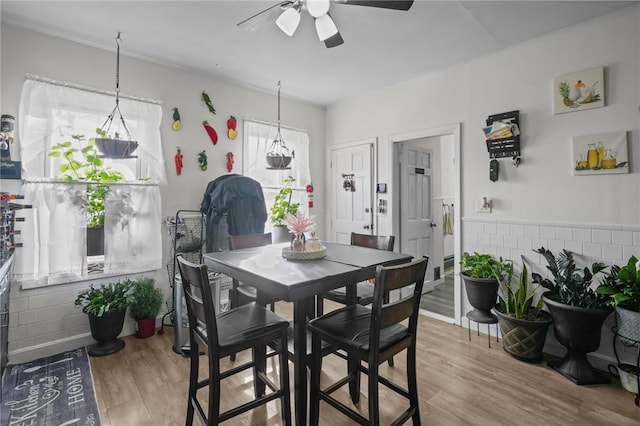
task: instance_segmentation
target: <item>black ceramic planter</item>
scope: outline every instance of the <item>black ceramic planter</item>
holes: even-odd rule
[[[602,325],[613,309],[591,309],[567,305],[553,300],[543,294],[543,299],[553,319],[553,327],[556,339],[567,348],[567,354],[560,361],[551,361],[547,364],[577,385],[610,383],[609,378],[594,369],[587,359],[586,354],[593,351],[597,350],[600,345]]]
[[[482,323],[493,323],[497,322],[496,316],[491,311],[496,304],[498,288],[498,280],[492,279],[476,278],[461,274],[464,280],[465,288],[469,302],[475,309],[467,314],[467,317],[474,321]]]
[[[517,319],[513,317],[502,313],[496,308],[494,312],[498,316],[498,320],[502,336],[503,347],[505,351],[515,358],[527,362],[540,362],[543,358],[543,349],[549,327],[552,323],[552,318],[548,313],[544,311],[540,313],[541,317],[540,321],[532,321],[524,319]]]
[[[92,337],[98,342],[96,344],[89,346],[88,351],[89,355],[94,356],[105,356],[116,352],[120,350],[125,346],[125,342],[117,337],[122,331],[125,318],[126,309],[118,310],[113,309],[99,317],[88,313]]]

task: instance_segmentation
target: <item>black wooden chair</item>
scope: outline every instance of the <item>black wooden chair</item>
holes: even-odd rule
[[[246,248],[259,247],[268,245],[272,243],[272,233],[261,233],[259,234],[235,235],[229,235],[229,246],[230,250],[236,250]],[[242,283],[241,283],[234,279],[230,299],[230,306],[233,308],[251,302],[257,302],[257,291],[255,287]],[[275,312],[275,302],[272,301],[269,305],[271,310]]]
[[[352,231],[350,244],[365,247],[389,251],[393,251],[394,248],[395,236],[384,236],[361,234],[353,233]],[[324,310],[323,303],[324,299],[330,300],[345,305],[347,304],[345,287],[341,287],[324,293],[317,298],[316,312],[318,316],[322,315]],[[361,305],[367,305],[371,304],[373,300],[374,286],[368,282],[361,282],[356,284],[357,303]]]
[[[395,236],[383,236],[364,234],[352,233],[351,234],[350,244],[353,245],[389,251],[394,251]],[[346,287],[341,287],[324,293],[316,297],[316,315],[321,316],[324,312],[324,299],[330,300],[345,305],[347,304],[346,293]],[[365,306],[373,303],[374,285],[369,282],[361,282],[356,284],[356,303]],[[392,357],[388,362],[391,367],[395,364]],[[385,292],[385,301],[388,301],[388,294]]]
[[[378,387],[380,383],[408,399],[409,407],[392,424],[401,424],[412,417],[414,425],[420,425],[420,417],[417,388],[416,367],[416,343],[418,316],[420,301],[428,258],[422,258],[413,262],[397,266],[377,268],[373,301],[371,309],[358,304],[338,309],[309,322],[309,327],[312,333],[312,351],[310,405],[310,425],[318,425],[320,400],[323,400],[361,425],[380,425]],[[353,371],[341,380],[321,391],[320,384],[320,374],[322,355],[319,350],[322,340],[347,352],[349,356],[357,358],[358,371]],[[331,393],[348,383],[358,379],[359,370],[368,375],[368,419],[353,409],[334,398]],[[407,389],[406,389],[379,375],[379,365],[404,350],[407,352]],[[385,303],[384,293],[414,285],[410,295],[392,303]],[[368,368],[361,366],[362,360],[368,364]],[[408,318],[408,325],[401,324]]]
[[[287,351],[282,351],[279,355],[279,388],[267,377],[265,369],[259,368],[255,358],[256,349],[275,341],[286,345],[288,322],[280,318],[276,314],[253,302],[222,313],[216,316],[206,266],[188,262],[178,255],[178,264],[182,280],[188,315],[190,332],[190,374],[186,425],[192,425],[195,411],[203,424],[215,425],[275,399],[281,399],[281,413],[284,425],[291,425],[291,409]],[[252,401],[220,413],[221,380],[253,367],[255,389],[260,384],[270,389],[269,393],[258,396]],[[231,354],[251,348],[254,356],[251,361],[244,364],[221,372],[220,359]],[[200,353],[203,349],[207,353],[209,366],[209,378],[198,381]],[[206,414],[197,396],[197,391],[205,386],[209,387],[208,398],[208,410]]]
[[[232,235],[228,237],[230,250],[236,250],[246,248],[259,247],[268,245],[272,243],[272,233],[260,233],[258,234]],[[230,305],[231,309],[246,304],[253,302],[258,302],[257,291],[255,287],[242,283],[235,279],[232,279],[232,288],[230,292]],[[268,303],[272,312],[275,312],[275,302]],[[237,355],[233,352],[230,356],[230,361],[235,361]]]

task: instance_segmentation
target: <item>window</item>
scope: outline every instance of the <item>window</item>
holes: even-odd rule
[[[256,180],[261,183],[268,211],[272,204],[278,189],[282,186],[284,179],[289,176],[293,176],[296,180],[292,197],[292,202],[299,202],[303,207],[306,202],[306,185],[311,184],[311,180],[309,164],[309,138],[306,131],[280,127],[282,138],[294,157],[291,163],[290,170],[267,170],[266,155],[277,132],[277,126],[250,120],[244,120],[244,129],[243,174]],[[270,229],[271,224],[267,223],[266,230]]]
[[[84,279],[88,279],[89,267],[86,252],[86,184],[64,182],[59,179],[60,160],[47,155],[53,145],[65,141],[72,141],[71,136],[81,134],[87,139],[94,137],[96,128],[101,128],[115,101],[114,95],[79,86],[29,76],[23,86],[18,120],[24,196],[34,207],[23,224],[23,248],[17,253],[14,272],[26,288]],[[135,158],[121,159],[104,159],[109,165],[125,174],[125,181],[111,184],[105,203],[105,237],[104,274],[127,274],[162,268],[161,219],[161,205],[159,184],[165,182],[164,160],[159,128],[162,115],[161,106],[156,102],[130,98],[120,96],[120,108],[132,138],[138,142]],[[124,134],[118,117],[114,117],[110,132]]]

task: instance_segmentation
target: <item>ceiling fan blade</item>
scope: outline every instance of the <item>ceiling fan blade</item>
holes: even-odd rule
[[[352,5],[356,5],[389,9],[392,9],[406,11],[410,9],[414,2],[413,0],[406,0],[408,1],[401,0],[395,1],[397,0],[333,0],[337,3]]]
[[[327,48],[331,48],[336,47],[344,43],[344,41],[339,31],[336,34],[330,37],[324,41],[325,45]]]
[[[237,24],[237,26],[247,31],[254,31],[267,22],[273,21],[287,9],[294,5],[294,1],[289,0],[285,0],[266,9],[248,18]]]

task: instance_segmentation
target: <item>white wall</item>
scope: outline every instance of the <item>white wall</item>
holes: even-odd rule
[[[234,85],[209,76],[201,75],[122,55],[120,66],[120,87],[122,93],[161,101],[163,109],[161,132],[169,185],[161,189],[163,204],[162,208],[163,216],[173,216],[178,209],[199,209],[207,183],[226,172],[226,153],[232,151],[235,157],[234,173],[242,172],[242,118],[250,118],[272,122],[277,122],[276,80],[273,93],[266,93]],[[115,86],[115,51],[107,51],[52,37],[6,24],[1,25],[1,94],[0,112],[17,116],[22,85],[26,73],[112,91]],[[79,289],[87,287],[88,282],[36,290],[22,291],[15,285],[11,292],[10,356],[13,362],[35,348],[42,352],[55,351],[47,346],[58,344],[67,345],[79,336],[90,342],[87,317],[71,305]],[[316,187],[315,200],[316,215],[319,220],[319,237],[323,236],[326,203],[321,183],[324,179],[325,111],[323,107],[285,99],[281,103],[282,124],[308,130],[310,141],[311,174]],[[233,114],[239,121],[237,139],[232,141],[226,138],[226,119]],[[185,166],[180,177],[176,176],[173,159],[178,145],[182,150]],[[218,111],[214,118],[199,99],[203,89],[210,95]],[[219,136],[219,142],[213,146],[201,123],[206,119],[213,125]],[[178,107],[182,118],[182,129],[178,132],[171,130],[173,107]],[[167,272],[163,269],[152,274],[169,296]],[[204,149],[208,156],[208,169],[205,173],[198,168],[197,154]],[[165,264],[170,258],[170,243],[165,227],[164,252]],[[131,334],[134,325],[127,323],[123,334]],[[126,52],[126,36],[121,49]],[[16,134],[17,145],[20,135]]]
[[[536,226],[567,224],[586,230],[578,233],[579,244],[574,240],[561,240],[564,247],[595,258],[603,258],[605,248],[592,246],[592,235],[601,235],[601,229],[634,232],[640,223],[640,150],[639,146],[640,62],[640,7],[634,7],[612,15],[490,55],[486,57],[331,106],[327,111],[327,139],[338,143],[370,137],[379,137],[379,152],[390,152],[389,141],[394,135],[461,122],[461,168],[461,205],[456,205],[455,213],[465,218],[462,251],[473,251],[477,243],[468,240],[469,221],[505,222],[524,221]],[[630,173],[622,175],[572,176],[571,137],[578,135],[622,130],[628,132]],[[564,74],[600,66],[605,67],[606,89],[606,107],[558,115],[552,113],[553,78]],[[516,109],[520,111],[522,138],[522,164],[516,169],[508,158],[501,160],[500,180],[494,183],[488,178],[489,158],[481,129],[487,116]],[[505,247],[504,239],[484,237],[480,249],[490,252],[498,252]],[[391,165],[385,156],[379,155],[378,180],[391,182]],[[484,195],[494,201],[493,214],[476,214],[476,200]],[[638,248],[632,244],[624,251],[621,246],[613,249],[624,257]],[[521,250],[530,254],[535,245],[532,241]],[[377,229],[390,229],[389,224],[379,223]],[[424,40],[430,43],[446,43],[446,40]],[[378,218],[393,223],[393,216]],[[464,306],[461,316],[470,309]]]
[[[457,209],[463,216],[475,215],[474,201],[484,195],[495,200],[494,216],[583,222],[639,224],[640,217],[637,213],[640,205],[638,130],[640,24],[639,11],[636,7],[487,57],[331,106],[327,111],[327,139],[337,143],[369,137],[379,137],[383,146],[391,135],[458,122],[462,122],[462,210]],[[571,136],[617,130],[628,130],[632,174],[574,178],[571,173]],[[554,116],[552,112],[552,81],[558,75],[604,65],[607,83],[606,107]],[[522,133],[522,165],[516,170],[507,159],[501,160],[501,179],[495,183],[488,180],[489,159],[481,130],[487,115],[520,109]],[[378,179],[387,179],[390,167],[381,161]],[[446,43],[445,39],[424,42]],[[381,145],[380,152],[389,151]]]

